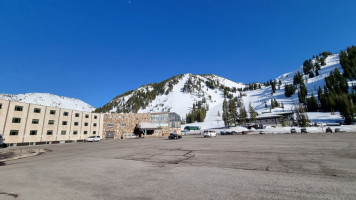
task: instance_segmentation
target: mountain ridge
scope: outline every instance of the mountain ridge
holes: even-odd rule
[[[35,93],[13,94],[8,94],[0,93],[0,99],[15,101],[40,105],[54,107],[56,107],[81,111],[91,112],[95,110],[95,108],[87,103],[81,100],[73,98],[56,95],[49,93]]]
[[[299,104],[298,94],[294,93],[291,97],[285,97],[285,89],[286,85],[293,84],[294,76],[299,72],[304,81],[307,89],[306,97],[310,97],[317,94],[317,88],[325,86],[325,77],[328,77],[331,71],[337,69],[342,73],[343,69],[340,63],[339,54],[324,53],[307,61],[313,65],[319,65],[316,70],[314,66],[310,69],[305,67],[305,63],[294,71],[283,74],[273,79],[274,84],[278,82],[278,89],[275,88],[273,93],[272,78],[270,83],[260,83],[246,84],[233,81],[214,74],[200,74],[196,75],[189,73],[177,75],[158,83],[151,83],[117,96],[108,103],[96,110],[96,112],[136,112],[140,113],[147,112],[177,112],[184,120],[193,108],[193,104],[198,105],[198,102],[206,102],[202,105],[207,108],[206,121],[215,121],[218,123],[223,120],[221,116],[222,110],[222,103],[225,98],[235,99],[238,104],[248,107],[250,103],[257,113],[291,111],[295,110],[296,105]],[[272,107],[272,101],[277,101],[280,106]],[[352,81],[348,81],[351,87]],[[316,64],[322,62],[322,65]],[[299,91],[298,87],[295,91]]]

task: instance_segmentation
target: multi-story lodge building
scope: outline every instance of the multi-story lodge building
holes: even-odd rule
[[[172,132],[180,133],[180,116],[175,113],[94,113],[33,104],[4,100],[0,100],[0,133],[5,138],[5,142],[11,145],[25,145],[78,142],[83,141],[90,136],[97,135],[104,139],[120,139],[130,137],[156,137],[165,136]]]
[[[102,130],[103,118],[101,114],[97,113],[84,112],[80,111],[39,105],[5,100],[0,100],[0,133],[5,138],[5,142],[9,144],[20,145],[34,144],[57,143],[63,143],[77,141],[82,141],[92,135],[102,135]]]

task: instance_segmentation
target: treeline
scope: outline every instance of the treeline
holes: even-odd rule
[[[355,91],[354,93],[355,88],[352,88],[352,92],[350,94],[349,89],[348,80],[354,80],[356,77],[356,46],[351,46],[345,51],[341,51],[340,56],[340,63],[343,69],[344,73],[342,75],[336,67],[334,71],[331,71],[329,76],[325,78],[325,84],[323,90],[319,85],[318,92],[318,99],[315,98],[314,94],[309,98],[305,99],[305,104],[308,111],[323,111],[332,112],[339,111],[345,120],[345,124],[350,124],[354,122],[356,97]]]
[[[250,103],[249,106],[249,110],[247,113],[245,106],[241,103],[241,99],[238,99],[237,103],[234,99],[224,99],[223,106],[223,114],[222,118],[224,122],[225,126],[229,127],[238,125],[239,124],[244,124],[248,121],[252,122],[256,122],[256,118],[258,114],[254,109]],[[248,118],[248,113],[249,111],[250,118]]]
[[[325,51],[316,56],[317,57],[313,56],[313,59],[309,59],[304,61],[303,64],[303,72],[305,75],[309,75],[309,78],[312,78],[319,75],[319,71],[321,68],[321,66],[325,66],[326,64],[326,58],[333,53]]]
[[[347,80],[344,75],[341,74],[336,67],[335,71],[330,72],[330,76],[325,78],[326,83],[323,90],[319,86],[318,93],[318,99],[321,105],[316,108],[312,106],[308,107],[308,111],[316,110],[318,109],[322,111],[326,111],[330,112],[339,111],[345,120],[345,124],[350,124],[354,122],[355,108],[355,100],[354,98],[355,94],[353,90],[350,95],[349,92]]]
[[[206,102],[205,98],[204,97],[202,101],[199,101],[193,104],[192,111],[186,115],[186,123],[193,123],[197,121],[198,122],[204,122],[204,120],[206,116],[206,112],[207,112],[209,108]],[[204,105],[205,103],[205,107]]]
[[[355,80],[356,78],[356,47],[354,46],[350,47],[348,47],[346,51],[341,51],[340,56],[340,63],[342,66],[344,71],[343,76],[348,79],[351,80]]]

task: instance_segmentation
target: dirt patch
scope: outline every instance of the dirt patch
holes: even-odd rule
[[[4,166],[6,161],[19,159],[29,157],[36,156],[48,151],[49,150],[43,149],[7,149],[6,151],[2,152],[0,152],[0,166]]]

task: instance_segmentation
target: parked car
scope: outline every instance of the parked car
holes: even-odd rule
[[[216,137],[216,132],[213,130],[204,130],[203,135],[205,137]]]
[[[265,134],[265,132],[263,131],[259,131],[259,134]]]
[[[89,136],[88,138],[83,141],[87,142],[99,142],[101,140],[100,136]]]
[[[170,136],[169,134],[168,139],[181,139],[182,137],[183,136],[176,134],[178,133],[170,133]]]
[[[301,133],[307,133],[307,129],[304,127],[301,128]]]
[[[293,129],[290,129],[291,134],[296,133],[297,133],[296,129],[295,128],[291,128]]]
[[[338,132],[345,132],[343,129],[339,128],[335,128],[335,133]]]
[[[187,134],[187,132],[190,132],[186,130],[182,130],[181,133],[182,137],[183,136]]]
[[[227,131],[226,130],[225,135],[232,135],[232,132],[231,131]]]
[[[0,137],[0,148],[5,148],[9,146],[7,144],[3,142],[5,140],[1,134]]]
[[[326,133],[330,132],[331,134],[333,132],[331,128],[329,127],[326,129]]]

